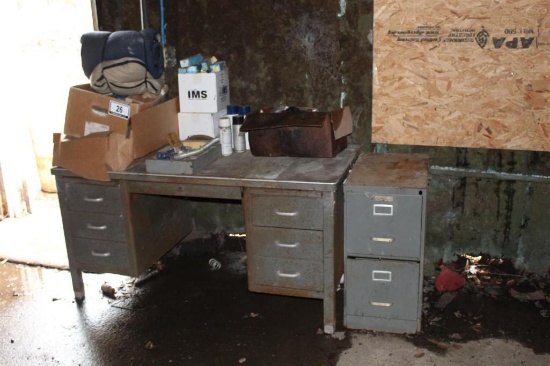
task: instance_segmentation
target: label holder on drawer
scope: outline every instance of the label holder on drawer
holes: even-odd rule
[[[392,280],[392,273],[391,271],[387,271],[373,270],[372,273],[372,281],[378,281],[387,282],[391,282]]]
[[[374,204],[373,207],[373,215],[378,216],[393,216],[393,205],[387,204]]]

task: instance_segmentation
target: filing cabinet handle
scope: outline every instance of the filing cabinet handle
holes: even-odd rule
[[[275,213],[280,216],[289,217],[294,217],[298,215],[298,212],[283,212],[276,210]]]
[[[296,278],[300,276],[300,274],[299,272],[293,273],[285,273],[278,270],[277,271],[277,275],[281,277],[290,278]]]
[[[97,252],[96,250],[92,250],[91,254],[94,256],[99,257],[107,257],[111,256],[111,253],[109,252]]]
[[[393,303],[381,302],[377,302],[371,301],[370,304],[374,306],[385,307],[390,307],[394,304]]]
[[[290,244],[284,243],[278,242],[280,241],[275,241],[276,245],[283,248],[294,248],[298,247],[300,243],[298,242]]]
[[[91,230],[94,230],[103,231],[107,229],[107,225],[96,226],[91,224],[87,224],[87,228]]]
[[[85,202],[97,203],[102,202],[103,202],[103,197],[91,198],[86,196],[83,198]]]
[[[395,241],[395,238],[375,237],[371,237],[371,240],[375,242],[392,243]]]

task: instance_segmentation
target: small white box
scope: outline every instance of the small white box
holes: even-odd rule
[[[225,109],[230,102],[230,98],[228,68],[218,72],[202,73],[190,74],[178,73],[178,87],[180,102],[180,112],[199,113],[215,113],[220,110]]]
[[[191,136],[198,135],[203,135],[211,137],[219,137],[219,119],[227,113],[224,109],[215,113],[178,113],[179,138],[183,140]]]

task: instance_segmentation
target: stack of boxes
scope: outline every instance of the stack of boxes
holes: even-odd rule
[[[179,136],[182,141],[192,136],[201,135],[215,137],[219,137],[219,119],[226,114],[226,108],[230,102],[228,70],[224,61],[219,62],[213,58],[204,58],[199,54],[180,60],[180,67],[178,71],[178,79],[180,110],[178,117]]]

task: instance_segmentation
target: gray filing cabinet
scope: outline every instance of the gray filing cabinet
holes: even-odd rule
[[[420,330],[422,294],[423,260],[426,207],[426,194],[428,178],[428,156],[421,154],[361,154],[344,184],[344,196],[345,298],[344,323],[346,327],[356,329],[366,329],[399,333],[413,333]]]

